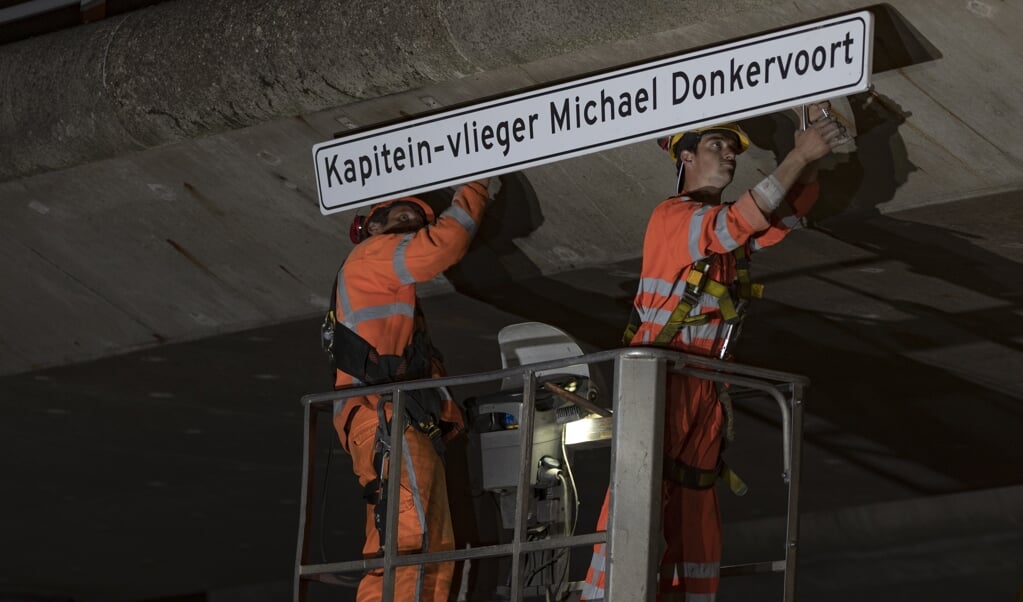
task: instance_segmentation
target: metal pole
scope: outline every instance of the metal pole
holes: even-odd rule
[[[511,590],[510,601],[521,602],[523,594],[523,577],[524,569],[522,544],[527,532],[529,501],[531,497],[532,473],[533,422],[534,418],[536,382],[536,373],[530,370],[523,379],[523,393],[519,421],[520,445],[519,464],[520,472],[516,496],[516,506],[514,532],[512,546]]]
[[[664,400],[666,365],[665,359],[622,356],[615,361],[616,375],[614,389],[615,428],[612,440],[612,475],[608,530],[608,562],[605,594],[608,601],[653,601],[655,592],[660,538]]]
[[[793,382],[791,399],[790,458],[790,465],[786,535],[785,566],[783,598],[784,602],[794,602],[796,597],[796,587],[797,549],[799,530],[798,502],[799,494],[801,457],[803,400],[803,386]]]
[[[310,535],[311,526],[308,521],[308,517],[312,515],[312,497],[309,493],[310,479],[315,462],[316,444],[316,410],[309,404],[304,405],[304,429],[302,478],[298,539],[296,550],[296,567],[293,588],[293,602],[305,602],[307,586],[301,577],[301,567],[308,562],[308,555],[305,547]]]
[[[396,568],[393,562],[398,554],[398,518],[400,503],[400,485],[405,429],[404,394],[398,385],[392,389],[392,409],[387,490],[387,500],[385,528],[386,533],[385,542],[382,542],[384,550],[384,569],[382,593],[382,601],[393,602],[396,574]],[[379,399],[378,404],[385,403],[383,399]]]

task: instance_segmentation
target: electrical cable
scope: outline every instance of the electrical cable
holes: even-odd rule
[[[321,497],[320,517],[321,527],[320,546],[321,560],[326,563],[327,559],[325,539],[326,539],[326,507],[329,479],[328,479],[335,437],[330,438],[331,443],[329,447],[324,472],[323,491]]]
[[[561,429],[561,440],[560,444],[562,456],[569,481],[571,485],[575,512],[571,529],[569,530],[568,535],[573,535],[577,526],[578,515],[581,502],[579,498],[575,480],[571,467],[571,462],[567,453],[565,437],[565,428]],[[567,520],[565,524],[567,530],[568,526]]]
[[[323,490],[321,497],[320,517],[321,529],[319,547],[320,547],[321,559],[324,563],[328,562],[325,542],[327,533],[326,514],[329,483],[329,475],[331,464],[331,460],[335,447],[338,442],[336,437],[330,436],[330,444],[324,469]],[[332,584],[340,585],[346,587],[357,588],[361,579],[355,577],[344,575],[333,575],[331,581]]]

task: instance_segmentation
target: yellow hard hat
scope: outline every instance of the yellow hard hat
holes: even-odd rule
[[[681,132],[657,139],[657,141],[661,148],[667,151],[673,161],[678,162],[681,151],[694,149],[702,135],[709,132],[720,131],[731,133],[737,136],[739,146],[737,155],[748,149],[751,143],[747,134],[734,122],[725,123]]]

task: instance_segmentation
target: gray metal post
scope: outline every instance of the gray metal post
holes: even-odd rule
[[[310,495],[310,490],[316,451],[316,411],[309,403],[304,406],[304,421],[302,480],[301,496],[295,575],[293,587],[293,602],[304,602],[306,598],[306,586],[301,577],[301,567],[309,561],[306,545],[310,538],[310,518],[312,514],[312,501]]]
[[[519,456],[520,473],[516,495],[516,508],[512,549],[511,590],[510,601],[521,602],[523,598],[524,580],[523,543],[527,536],[527,528],[530,498],[532,493],[531,482],[532,473],[535,469],[532,462],[533,428],[535,412],[536,373],[530,370],[523,378],[523,397],[519,420],[520,443]]]
[[[798,548],[799,523],[799,511],[798,504],[800,480],[802,432],[803,396],[803,386],[794,382],[791,396],[790,461],[790,467],[788,497],[788,507],[786,533],[785,570],[783,597],[784,602],[794,602],[796,598],[796,569]]]
[[[396,567],[393,563],[398,554],[398,518],[400,502],[400,483],[403,460],[405,420],[405,394],[398,385],[392,389],[392,412],[390,439],[390,450],[387,486],[387,500],[385,530],[385,541],[381,542],[384,548],[384,567],[382,591],[382,601],[393,602],[396,576]],[[385,403],[382,399],[377,403]]]
[[[608,563],[606,571],[605,599],[610,602],[636,602],[654,600],[660,538],[661,509],[660,505],[663,456],[663,428],[666,363],[662,358],[632,357],[626,354],[616,359],[614,392],[615,428],[612,439],[612,478],[608,530]]]

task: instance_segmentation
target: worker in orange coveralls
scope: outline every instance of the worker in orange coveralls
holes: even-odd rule
[[[749,254],[783,239],[818,199],[816,162],[845,141],[843,128],[829,116],[827,102],[808,107],[809,126],[795,133],[795,146],[772,173],[733,202],[722,202],[722,193],[734,177],[737,156],[750,147],[749,137],[733,123],[679,133],[658,141],[676,163],[678,176],[677,195],[660,203],[651,214],[644,241],[642,271],[633,314],[622,342],[634,346],[658,346],[714,358],[730,358],[727,348],[736,331],[748,299],[758,297],[762,287],[749,282]],[[665,451],[662,493],[662,526],[666,544],[659,570],[658,595],[660,602],[713,602],[718,588],[721,556],[721,527],[715,480],[722,478],[741,494],[744,486],[721,462],[722,439],[730,432],[728,398],[711,382],[690,376],[669,374],[666,383]],[[597,543],[581,599],[604,599],[606,545]],[[607,529],[609,500],[606,495],[598,522],[598,531]]]
[[[350,233],[356,244],[338,273],[333,302],[324,324],[324,345],[331,354],[336,370],[336,388],[444,376],[438,353],[430,343],[416,294],[416,283],[429,281],[460,260],[467,251],[491,196],[489,178],[462,185],[455,193],[450,206],[435,220],[432,208],[420,199],[408,197],[374,205],[366,218],[357,217]],[[403,395],[407,407],[404,434],[398,525],[398,551],[402,553],[429,552],[455,549],[442,454],[444,443],[465,429],[461,410],[444,389],[428,389]],[[392,421],[390,399],[381,404],[379,396],[351,398],[335,403],[333,422],[343,448],[352,456],[353,466],[367,499],[365,557],[375,557],[382,551],[387,486],[389,428]],[[399,567],[396,571],[395,600],[447,601],[452,585],[454,562]],[[360,582],[357,595],[358,602],[378,601],[382,595],[382,571],[369,571]]]

